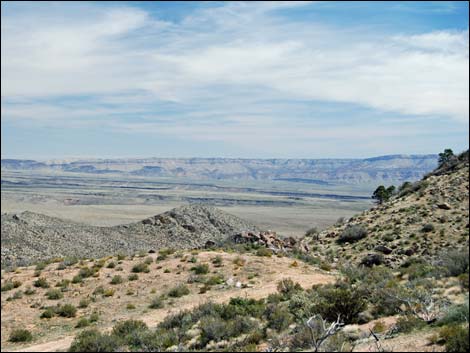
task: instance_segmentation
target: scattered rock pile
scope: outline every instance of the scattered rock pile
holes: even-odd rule
[[[247,231],[236,234],[233,238],[233,242],[238,243],[249,243],[257,245],[264,246],[276,252],[282,250],[291,250],[299,248],[300,243],[295,239],[293,237],[281,238],[277,236],[276,232],[268,231],[252,232],[254,231]],[[303,251],[308,251],[308,248],[301,247]]]

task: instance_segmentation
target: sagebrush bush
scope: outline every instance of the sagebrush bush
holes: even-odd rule
[[[281,304],[269,304],[266,310],[266,315],[268,322],[268,327],[269,327],[278,331],[282,331],[286,329],[292,322],[293,324],[294,318],[292,314],[291,314],[286,306]]]
[[[337,240],[337,242],[341,244],[346,242],[353,243],[358,241],[366,237],[367,235],[367,231],[363,226],[359,225],[350,225],[346,227]]]
[[[136,331],[144,330],[148,329],[147,325],[142,321],[138,320],[127,320],[117,323],[113,328],[113,329],[112,333],[117,336],[124,337],[131,334]]]
[[[285,296],[286,296],[290,297],[293,293],[303,290],[300,284],[296,282],[289,278],[287,278],[280,280],[277,284],[277,288],[278,292]]]
[[[150,272],[150,270],[147,264],[143,263],[140,263],[133,266],[131,271],[134,273],[146,273]]]
[[[468,326],[463,325],[459,325],[453,324],[454,325],[445,326],[440,329],[439,333],[439,337],[445,344],[445,348],[447,352],[469,352],[469,335]]]
[[[468,247],[467,249],[457,250],[451,250],[443,252],[439,256],[439,264],[444,268],[448,275],[453,276],[458,276],[462,274],[468,273],[469,269],[469,252]]]
[[[84,308],[88,307],[89,303],[90,305],[90,300],[86,298],[81,298],[79,302],[79,303],[78,307],[80,308]]]
[[[65,304],[57,308],[56,312],[59,316],[68,318],[75,317],[77,310],[74,305],[70,304]]]
[[[271,257],[273,255],[273,251],[270,249],[265,247],[261,247],[256,251],[256,255],[258,256],[265,257]]]
[[[396,324],[396,328],[398,332],[404,333],[408,333],[414,330],[418,330],[426,326],[426,322],[414,316],[410,315],[406,315],[404,316],[400,316],[397,321]]]
[[[12,342],[16,343],[21,342],[28,342],[32,341],[33,337],[30,331],[26,329],[14,329],[11,333],[9,337],[9,341]]]
[[[358,319],[358,314],[366,309],[367,305],[364,293],[347,283],[340,282],[333,285],[327,285],[317,288],[315,291],[316,296],[314,306],[315,311],[319,314],[326,320],[332,322],[337,320],[339,314],[343,323],[356,323]]]
[[[209,272],[209,268],[208,264],[200,264],[191,268],[192,272],[193,270],[195,274],[207,274]]]
[[[121,340],[117,337],[110,335],[106,334],[102,334],[96,329],[89,329],[83,331],[75,337],[69,349],[69,352],[115,352],[120,350],[122,344]]]
[[[50,300],[58,300],[63,298],[63,294],[60,290],[56,289],[51,289],[47,291],[45,295]]]
[[[134,273],[135,274],[131,274],[128,276],[128,280],[130,281],[133,281],[138,280],[138,275]]]
[[[168,295],[168,296],[178,298],[189,294],[190,292],[189,288],[185,285],[184,284],[180,284],[169,290]]]
[[[81,328],[86,327],[90,325],[90,321],[86,318],[82,318],[84,317],[80,318],[75,326],[75,328]]]
[[[149,308],[154,309],[159,309],[164,307],[164,297],[162,296],[157,296],[159,297],[155,297],[151,302],[149,306]]]
[[[50,286],[45,278],[38,278],[37,280],[33,282],[33,284],[35,287],[44,288],[49,288]]]
[[[114,275],[110,283],[113,285],[115,285],[123,283],[123,278],[119,275]]]
[[[433,224],[429,223],[428,224],[424,224],[421,230],[422,232],[426,233],[435,231],[435,228]]]

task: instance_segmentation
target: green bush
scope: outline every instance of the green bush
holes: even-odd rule
[[[268,327],[269,327],[278,331],[282,331],[286,329],[294,320],[293,315],[289,311],[287,307],[281,304],[278,305],[274,304],[269,304],[266,310],[266,315],[268,322]]]
[[[404,315],[406,316],[400,316],[397,321],[396,324],[396,328],[398,332],[404,333],[408,333],[414,330],[418,330],[426,326],[426,322],[414,316],[408,315]]]
[[[227,325],[225,321],[219,317],[215,317],[209,316],[210,317],[205,317],[201,319],[200,326],[201,332],[200,341],[203,347],[208,343],[213,340],[217,342],[223,339],[229,338],[229,331]]]
[[[445,347],[447,352],[468,352],[470,348],[469,345],[469,336],[468,327],[460,326],[455,326],[452,331],[449,336],[445,338]]]
[[[154,309],[159,309],[164,307],[164,298],[163,296],[159,296],[157,297],[156,297],[152,300],[150,306],[149,304],[149,308]]]
[[[47,291],[45,295],[50,300],[58,300],[63,298],[63,294],[60,290],[56,289],[51,289]]]
[[[76,328],[81,328],[86,327],[90,325],[90,321],[86,318],[83,317],[79,319],[75,327]]]
[[[90,305],[90,300],[86,298],[81,298],[83,299],[80,299],[78,307],[80,308],[84,308],[88,307],[89,303]]]
[[[192,272],[193,270],[195,274],[207,274],[209,272],[209,268],[208,264],[200,264],[191,268]]]
[[[446,251],[440,254],[439,259],[439,263],[446,271],[448,275],[453,276],[458,276],[462,274],[468,273],[469,269],[469,249],[463,249],[461,250],[454,250]]]
[[[178,298],[189,294],[190,292],[189,288],[185,285],[184,284],[180,284],[173,288],[168,292],[168,296]]]
[[[47,280],[43,278],[39,278],[32,284],[36,287],[45,288],[49,288],[50,286],[47,281]]]
[[[123,283],[123,278],[119,275],[114,275],[110,283],[113,285],[115,285]]]
[[[70,304],[65,304],[59,307],[58,307],[57,311],[56,311],[59,316],[68,318],[75,317],[77,310],[74,305]]]
[[[424,224],[421,230],[422,232],[426,233],[435,231],[435,229],[434,225],[429,223],[430,224]]]
[[[277,284],[277,289],[279,293],[286,297],[290,297],[293,293],[303,290],[300,284],[295,282],[291,279],[289,278],[288,278],[280,280]]]
[[[40,318],[44,318],[48,319],[54,317],[55,315],[56,314],[54,309],[50,307],[48,307],[41,313]]]
[[[258,256],[265,257],[271,257],[273,255],[273,251],[272,250],[265,247],[261,247],[256,251],[256,255]]]
[[[133,281],[138,280],[138,275],[134,273],[135,274],[131,274],[128,276],[128,280],[130,281]]]
[[[30,331],[25,329],[14,329],[11,333],[9,339],[10,342],[18,343],[19,342],[29,342],[33,339],[32,335]]]
[[[437,324],[440,326],[447,325],[464,323],[468,321],[470,317],[469,308],[469,301],[468,296],[463,304],[455,304],[449,307],[444,314],[443,317],[438,320]]]
[[[314,307],[316,313],[320,314],[324,319],[331,322],[336,321],[339,315],[344,323],[348,324],[357,322],[358,314],[366,309],[367,305],[364,293],[359,290],[355,289],[349,284],[340,282],[334,285],[326,285],[316,289],[316,295]]]
[[[222,256],[218,255],[212,260],[212,265],[213,263],[215,267],[221,267],[223,262]]]
[[[147,257],[144,261],[145,264],[149,265],[153,263],[153,258],[149,256],[150,257]]]
[[[113,332],[112,330],[113,335],[115,335],[119,337],[124,337],[131,334],[136,331],[144,330],[148,329],[147,325],[142,321],[138,320],[125,320],[127,321],[120,322],[113,327]]]
[[[116,263],[113,261],[112,261],[108,263],[107,268],[112,269],[116,267]]]
[[[78,275],[77,275],[73,277],[72,282],[74,284],[78,283],[82,283],[83,281],[83,280],[82,276]]]
[[[84,267],[80,269],[78,275],[83,278],[87,278],[93,276],[93,275],[96,271],[92,269],[87,267]]]
[[[20,287],[23,284],[19,281],[13,281],[9,280],[11,281],[5,281],[1,286],[1,290],[2,292],[7,291]]]
[[[367,235],[367,231],[363,226],[359,225],[350,225],[346,227],[337,240],[338,244],[347,243],[345,242],[353,243],[358,241],[366,237]]]
[[[101,334],[98,330],[94,329],[90,329],[83,331],[75,337],[69,349],[69,352],[117,352],[121,350],[122,341],[117,337],[110,335],[105,334]]]
[[[135,273],[146,273],[150,272],[150,270],[147,264],[143,263],[141,263],[134,265],[132,268],[132,272]]]

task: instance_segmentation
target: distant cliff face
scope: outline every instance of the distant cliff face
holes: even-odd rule
[[[399,183],[407,180],[411,181],[420,179],[423,175],[437,167],[437,155],[390,155],[366,159],[245,159],[211,158],[172,159],[160,158],[138,159],[114,159],[67,161],[59,163],[55,162],[40,162],[29,160],[2,159],[1,164],[2,170],[58,170],[67,172],[100,174],[109,173],[127,174],[139,176],[174,177],[183,177],[201,180],[279,180],[322,184],[329,183]]]

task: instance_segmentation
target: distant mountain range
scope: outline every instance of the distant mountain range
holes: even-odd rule
[[[137,159],[93,159],[69,161],[48,161],[42,162],[33,160],[1,159],[1,170],[19,170],[56,171],[75,173],[108,174],[125,174],[134,176],[188,178],[200,180],[277,180],[293,182],[311,183],[323,185],[330,183],[350,184],[391,183],[418,180],[425,174],[437,167],[437,155],[390,155],[364,159],[245,159],[223,158],[159,158]]]

